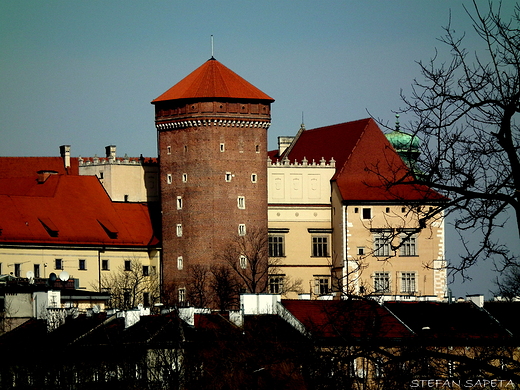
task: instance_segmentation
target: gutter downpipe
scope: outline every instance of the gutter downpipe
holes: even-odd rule
[[[342,208],[342,230],[343,252],[343,278],[345,282],[344,284],[343,282],[343,291],[344,293],[348,292],[348,282],[349,284],[348,275],[347,249],[346,226],[346,207],[343,203]]]

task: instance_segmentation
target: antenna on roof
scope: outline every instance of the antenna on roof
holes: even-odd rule
[[[213,35],[211,35],[211,59],[214,59],[214,44]]]

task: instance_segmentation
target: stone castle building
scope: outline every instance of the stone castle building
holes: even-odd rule
[[[155,121],[158,134],[158,150],[160,165],[160,191],[162,211],[163,267],[163,288],[178,291],[179,300],[184,301],[188,270],[197,264],[206,265],[218,262],[223,249],[239,236],[245,236],[248,231],[267,231],[267,130],[271,122],[270,105],[274,100],[213,58],[212,58],[153,101],[155,108]]]

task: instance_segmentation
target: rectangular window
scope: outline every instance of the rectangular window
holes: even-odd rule
[[[244,224],[239,224],[238,228],[238,232],[239,236],[245,236],[246,234],[246,225]]]
[[[178,293],[178,300],[180,303],[184,303],[186,298],[186,289],[184,288],[179,288]]]
[[[124,263],[124,270],[127,271],[131,271],[131,261],[129,260],[125,260]]]
[[[62,270],[63,268],[63,264],[62,259],[55,259],[55,269],[58,270]]]
[[[402,272],[401,275],[401,292],[404,293],[415,293],[416,289],[416,276],[415,272]]]
[[[167,146],[167,154],[170,155],[171,153],[171,146]]]
[[[177,209],[179,210],[183,208],[183,201],[181,196],[177,196]]]
[[[109,270],[109,260],[101,260],[101,266],[102,270],[107,271]]]
[[[143,264],[142,269],[143,276],[149,276],[150,272],[149,271],[149,266],[144,265]]]
[[[172,184],[172,176],[171,174],[167,174],[167,184]]]
[[[187,182],[187,173],[183,173],[182,176],[182,182],[185,183]]]
[[[245,209],[245,197],[243,196],[238,196],[237,199],[237,207],[240,209]]]
[[[268,239],[268,243],[269,257],[283,257],[284,255],[284,236],[282,235],[269,235]]]
[[[239,265],[241,269],[246,269],[247,267],[247,257],[244,255],[240,255],[239,258]]]
[[[326,276],[318,276],[316,277],[315,278],[315,293],[318,295],[325,295],[329,293],[330,291],[330,277]]]
[[[17,277],[21,277],[21,264],[17,263],[15,264],[14,265],[14,276]]]
[[[282,294],[283,290],[284,275],[270,275],[269,278],[269,293],[274,294]]]
[[[183,268],[183,258],[182,256],[178,256],[177,261],[177,266],[178,270],[182,270]]]
[[[251,175],[251,182],[253,183],[257,183],[257,174],[252,173],[254,174]]]
[[[357,250],[357,254],[360,255],[365,255],[365,247],[358,247]]]
[[[389,293],[390,291],[390,279],[389,272],[375,272],[374,275],[374,292],[377,293]]]
[[[401,242],[400,253],[401,256],[417,256],[417,242],[416,235],[411,235],[405,234],[403,237]]]
[[[232,178],[232,176],[231,172],[226,172],[225,175],[225,181],[227,182],[231,182]]]
[[[372,218],[371,209],[369,208],[363,208],[362,211],[362,219],[370,219]]]
[[[220,143],[220,152],[224,152],[225,150],[225,145],[224,143]]]
[[[177,224],[176,227],[176,231],[177,237],[182,237],[182,224]]]
[[[34,268],[33,266],[34,272],[33,270],[34,274],[34,278],[40,278],[41,276],[40,264],[34,264]],[[0,272],[1,274],[1,269]]]
[[[312,256],[315,257],[327,257],[328,255],[328,237],[324,236],[313,236],[312,239]]]
[[[86,260],[82,259],[79,259],[78,269],[81,270],[86,270]]]
[[[391,233],[382,232],[380,233],[375,233],[373,238],[374,240],[374,256],[379,257],[389,257],[391,252]]]

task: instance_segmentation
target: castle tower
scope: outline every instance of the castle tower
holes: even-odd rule
[[[255,230],[267,230],[267,130],[270,124],[270,105],[274,100],[213,58],[201,66],[153,101],[158,139],[162,215],[163,269],[163,291],[176,294],[180,302],[186,301],[189,273],[195,265],[210,265],[217,262],[222,250],[239,236]]]

